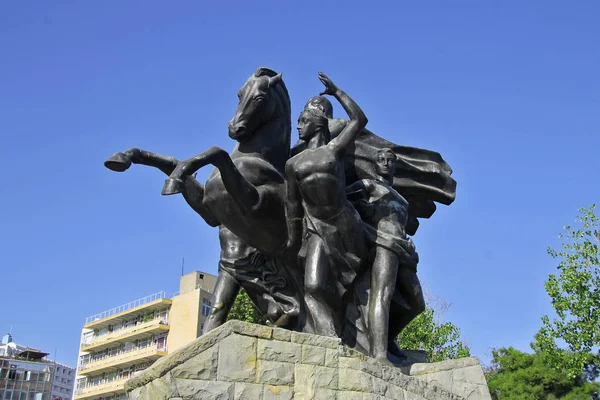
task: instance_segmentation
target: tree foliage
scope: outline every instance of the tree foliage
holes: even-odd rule
[[[244,289],[241,289],[237,296],[228,316],[228,320],[234,319],[257,324],[266,325],[267,320],[253,303]]]
[[[493,350],[492,366],[486,372],[486,378],[493,398],[498,400],[507,399],[561,399],[566,400],[599,399],[600,385],[597,381],[599,375],[598,364],[599,357],[594,352],[600,344],[600,266],[598,258],[598,244],[600,240],[599,220],[594,213],[595,206],[580,209],[574,226],[565,226],[564,233],[559,236],[562,242],[560,250],[548,249],[550,256],[559,261],[557,274],[551,274],[545,284],[546,290],[551,299],[556,314],[552,319],[548,316],[542,317],[542,327],[532,344],[533,354],[524,353],[510,347]]]
[[[509,348],[493,349],[492,354],[493,358],[492,365],[486,370],[486,377],[492,398],[496,400],[508,399],[513,400],[571,400],[598,399],[598,393],[600,389],[600,384],[593,381],[598,375],[597,370],[593,369],[586,371],[586,373],[571,377],[563,367],[554,369],[547,367],[557,356],[561,358],[560,365],[569,365],[569,360],[574,354],[563,350],[555,354],[550,354],[546,352],[537,352],[530,354],[508,347]]]
[[[427,358],[430,362],[434,362],[470,356],[470,348],[460,340],[460,330],[454,323],[446,322],[436,321],[435,314],[435,310],[428,306],[425,311],[412,321],[400,334],[397,339],[400,348],[425,350],[427,354]]]
[[[547,316],[542,317],[543,326],[536,338],[536,347],[552,356],[549,360],[552,367],[566,370],[569,375],[573,377],[578,375],[591,364],[598,364],[598,355],[591,352],[600,345],[600,268],[598,246],[600,240],[599,219],[595,214],[595,205],[588,208],[580,208],[574,226],[566,226],[563,233],[559,237],[562,241],[561,250],[548,249],[548,253],[559,262],[557,274],[551,274],[545,283],[545,287],[552,300],[552,305],[556,313],[554,319]],[[564,342],[573,356],[566,359],[562,357],[557,341]]]

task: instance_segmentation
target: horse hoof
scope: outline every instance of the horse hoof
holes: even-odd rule
[[[116,153],[104,162],[105,167],[113,171],[118,172],[123,172],[127,170],[131,165],[131,159],[123,153],[119,152]]]
[[[183,180],[178,178],[168,178],[165,182],[165,183],[162,190],[162,195],[171,195],[175,194],[182,193],[185,187]]]

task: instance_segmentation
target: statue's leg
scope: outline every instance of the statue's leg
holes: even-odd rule
[[[117,172],[122,172],[128,169],[132,163],[145,165],[157,168],[167,175],[171,174],[177,165],[178,160],[172,157],[165,156],[158,154],[135,148],[131,148],[123,152],[116,153],[108,159],[106,160],[104,164],[107,168]]]
[[[339,336],[341,316],[343,316],[343,310],[340,299],[335,290],[328,285],[329,267],[325,249],[322,239],[317,234],[312,234],[308,237],[305,264],[305,301],[313,322],[313,326],[316,334],[327,336]]]
[[[393,252],[383,247],[377,246],[374,260],[371,271],[371,284],[369,302],[369,315],[368,319],[370,350],[371,356],[385,362],[389,362],[387,358],[389,319],[391,301],[395,288],[395,283],[398,271],[398,256]]]
[[[105,161],[104,165],[109,169],[118,172],[125,172],[132,164],[139,164],[154,167],[169,175],[173,172],[178,164],[178,160],[172,157],[162,155],[135,148],[131,148],[123,152],[116,153]],[[219,222],[207,208],[203,206],[204,190],[204,186],[191,176],[187,176],[182,182],[181,190],[186,201],[205,221],[209,225],[213,227],[219,225]]]
[[[239,171],[226,151],[217,147],[213,147],[208,150],[193,157],[178,163],[176,167],[165,182],[162,192],[163,195],[170,195],[180,193],[184,190],[184,179],[208,164],[214,165],[219,171],[221,175],[221,179],[229,195],[247,212],[253,212],[256,207],[260,204],[261,196],[256,187]]]
[[[415,318],[425,310],[425,301],[420,283],[416,272],[412,269],[400,265],[398,271],[398,276],[396,282],[396,289],[406,302],[409,307],[408,309],[403,308],[400,310],[391,310],[393,317],[390,317],[388,343],[389,345],[388,350],[393,354],[398,355],[398,347],[395,340],[399,333]]]
[[[212,298],[212,307],[211,312],[204,325],[204,332],[207,332],[225,323],[230,310],[240,289],[238,282],[228,273],[220,269],[219,271]]]

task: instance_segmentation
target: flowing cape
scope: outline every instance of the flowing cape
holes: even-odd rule
[[[397,161],[392,187],[409,202],[409,219],[406,229],[408,235],[414,235],[419,225],[418,218],[429,218],[436,210],[435,201],[448,206],[455,200],[456,190],[456,182],[451,176],[452,170],[448,163],[437,152],[413,147],[397,145],[382,138],[365,128],[358,136],[356,140],[346,153],[345,165],[347,186],[359,179],[373,179],[377,178],[376,169],[376,155],[378,150],[389,147],[396,155]],[[329,119],[329,128],[332,138],[336,137],[348,123],[348,119]],[[305,148],[305,142],[298,142],[292,150],[292,155],[297,154]]]

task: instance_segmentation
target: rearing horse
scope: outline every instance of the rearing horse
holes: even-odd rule
[[[290,316],[297,316],[300,308],[297,280],[281,267],[281,255],[287,240],[287,229],[284,208],[286,193],[284,166],[289,156],[291,129],[291,108],[289,95],[281,76],[268,68],[259,68],[246,82],[238,92],[239,102],[235,115],[229,123],[229,136],[238,142],[231,154],[220,148],[214,147],[189,159],[182,161],[136,149],[116,154],[105,162],[106,167],[115,171],[125,171],[133,163],[157,167],[169,176],[161,192],[165,195],[182,193],[189,205],[211,226],[219,226],[221,257],[218,276],[213,297],[213,309],[205,327],[206,332],[224,322],[241,285],[245,288],[258,307],[277,323],[286,325]],[[204,187],[191,174],[208,164],[215,165]]]
[[[215,147],[179,163],[165,183],[162,193],[168,195],[185,192],[185,179],[209,163],[216,167],[207,179],[204,196],[203,204],[218,221],[250,245],[268,254],[273,254],[283,247],[287,231],[284,212],[285,186],[285,178],[284,167],[289,155],[291,128],[291,110],[289,98],[280,74],[264,68],[260,68],[246,82],[238,92],[239,104],[233,119],[229,123],[229,136],[238,142],[231,154],[220,148]]]

